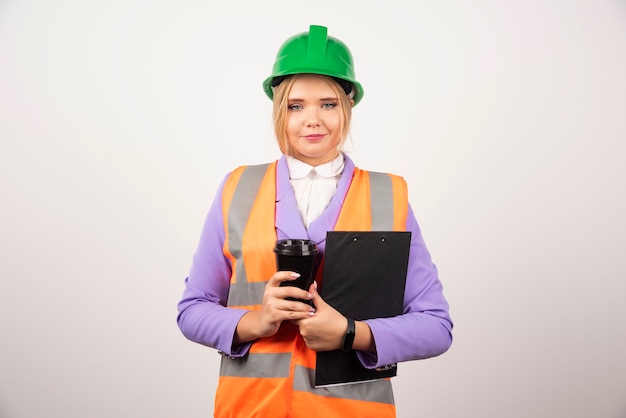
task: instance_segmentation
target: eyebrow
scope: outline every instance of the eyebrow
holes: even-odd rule
[[[336,101],[339,99],[336,97],[328,97],[324,98],[320,98],[319,100],[320,102],[329,101]],[[304,102],[305,100],[306,99],[296,98],[288,98],[288,101],[293,102]]]

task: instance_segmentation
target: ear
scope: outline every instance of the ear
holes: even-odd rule
[[[354,107],[355,104],[354,99],[350,99],[351,107]]]

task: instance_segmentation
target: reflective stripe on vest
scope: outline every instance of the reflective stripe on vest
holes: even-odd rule
[[[295,325],[284,321],[275,337],[257,339],[252,345],[247,356],[240,358],[223,358],[220,373],[220,380],[216,395],[215,416],[254,416],[259,413],[274,417],[297,417],[296,406],[315,404],[314,410],[325,416],[335,417],[329,412],[340,408],[337,416],[394,417],[395,412],[391,382],[387,379],[339,386],[314,388],[315,352],[306,347]],[[259,309],[267,281],[275,271],[275,258],[272,250],[276,235],[275,225],[276,163],[264,165],[241,167],[235,170],[225,183],[222,203],[226,236],[223,252],[231,262],[232,272],[228,306],[247,309]],[[401,177],[355,169],[351,184],[335,226],[335,230],[404,230],[408,211],[406,184]],[[311,405],[301,410],[302,416],[311,416]],[[250,393],[258,394],[259,398],[250,397]],[[248,399],[242,404],[241,398]]]
[[[384,379],[368,382],[345,385],[332,386],[311,388],[309,383],[315,380],[315,370],[310,368],[296,366],[294,378],[294,390],[307,392],[308,391],[320,396],[348,399],[359,399],[371,402],[390,404],[394,404],[393,394],[390,388],[390,382]],[[360,388],[364,392],[359,395],[355,395]]]
[[[370,172],[369,178],[370,180],[370,196],[377,196],[376,200],[370,200],[372,216],[372,230],[389,230],[393,229],[393,196],[391,178],[386,174]]]
[[[242,266],[243,260],[241,256],[242,247],[243,233],[255,200],[257,193],[269,165],[264,165],[250,166],[241,172],[238,183],[238,186],[235,190],[229,208],[228,217],[226,222],[228,239],[227,244],[230,251],[237,262],[235,270],[237,275],[237,282],[242,283],[247,282],[245,270]]]
[[[259,353],[255,354],[250,354],[243,358],[238,358],[230,359],[221,363],[220,376],[241,377],[250,377],[250,370],[255,370],[255,377],[266,378],[285,378],[289,377],[290,367],[292,357],[291,353]]]
[[[233,273],[231,280],[231,288],[229,292],[228,306],[245,307],[251,308],[259,303],[262,298],[267,280],[260,281],[248,280],[247,272],[249,267],[244,264],[245,258],[243,254],[244,236],[249,219],[259,191],[264,180],[275,174],[275,164],[265,164],[237,168],[225,183],[225,192],[223,198],[223,205],[228,208],[227,214],[224,218],[226,236],[224,252],[231,261]],[[275,189],[272,198],[272,204],[274,204]],[[276,240],[274,236],[270,245]],[[271,221],[273,227],[273,215]]]

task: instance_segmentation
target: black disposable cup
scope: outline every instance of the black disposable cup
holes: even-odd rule
[[[283,282],[281,282],[281,286],[295,286],[307,291],[313,282],[314,278],[314,265],[315,257],[318,252],[315,243],[309,240],[301,239],[286,239],[276,241],[274,249],[276,256],[276,265],[278,271],[292,271],[301,275],[297,279]],[[293,298],[287,298],[290,300],[297,300],[309,304],[312,302]]]

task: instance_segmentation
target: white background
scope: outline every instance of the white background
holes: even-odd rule
[[[351,154],[361,168],[398,173],[408,180],[411,200],[443,282],[455,324],[452,350],[435,359],[401,364],[395,383],[398,417],[509,417],[626,417],[626,220],[626,3],[617,0],[443,1],[253,1],[131,0],[87,1],[3,0],[0,5],[0,417],[189,418],[211,416],[219,363],[216,352],[185,340],[175,324],[177,304],[207,209],[222,177],[234,166],[269,161],[279,156],[271,128],[271,103],[260,90],[280,44],[288,37],[319,23],[351,47],[366,95],[354,112]]]

